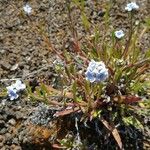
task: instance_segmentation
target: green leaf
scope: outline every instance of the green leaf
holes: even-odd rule
[[[75,102],[77,98],[76,94],[77,92],[77,82],[75,80],[72,86],[73,98]]]
[[[141,124],[139,120],[132,116],[128,117],[123,117],[123,120],[126,125],[132,125],[136,128],[143,129],[143,125]]]
[[[118,68],[118,71],[117,69],[115,73],[114,80],[117,82],[119,82],[120,78],[121,80],[122,74],[122,69],[120,68]]]
[[[150,58],[150,49],[148,49],[145,53],[145,58]]]
[[[89,30],[90,26],[90,22],[89,22],[87,17],[85,13],[82,13],[81,15],[81,19],[84,26],[86,30]]]

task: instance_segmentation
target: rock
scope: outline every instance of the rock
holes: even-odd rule
[[[5,126],[5,121],[1,120],[0,121],[0,128],[4,128]]]
[[[17,144],[19,144],[18,138],[13,138],[12,143]]]
[[[16,113],[16,118],[17,120],[22,119],[25,117],[23,113],[20,113],[19,111],[17,112]]]
[[[4,136],[0,135],[0,142],[3,142],[4,140]]]
[[[6,52],[7,51],[3,49],[1,50],[0,51],[1,54],[5,54]]]
[[[3,150],[9,150],[5,147],[7,146],[2,145],[4,146],[0,149]]]
[[[13,150],[22,150],[22,148],[21,147],[14,144],[12,145],[11,145],[10,149]]]
[[[8,131],[6,130],[8,129],[4,128],[0,130],[0,134],[4,134]]]
[[[23,149],[19,146],[14,146],[16,147],[12,150],[21,150]]]
[[[18,111],[22,109],[22,107],[21,106],[17,106],[13,108],[14,111]]]
[[[15,119],[11,119],[7,122],[11,125],[14,126],[16,125],[16,123]]]
[[[7,70],[7,71],[10,70],[11,66],[8,62],[4,62],[4,60],[1,64],[2,69]]]
[[[1,116],[0,114],[0,120],[4,119],[3,118],[2,114]]]
[[[10,133],[6,133],[5,136],[6,141],[11,139],[12,137]]]
[[[20,65],[16,64],[12,66],[10,70],[13,71],[15,71],[18,67]]]
[[[4,144],[5,143],[0,142],[0,149],[3,148]]]

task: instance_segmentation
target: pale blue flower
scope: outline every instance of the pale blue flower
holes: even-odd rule
[[[26,87],[27,86],[20,81],[21,80],[16,80],[16,82],[10,86],[6,87],[8,95],[11,101],[12,100],[17,99],[19,97],[18,92],[19,92],[25,89]]]
[[[138,10],[139,8],[139,6],[135,3],[137,2],[131,2],[130,4],[129,2],[125,8],[125,10],[130,11],[134,10]]]
[[[26,4],[23,8],[23,10],[24,10],[26,14],[30,14],[32,11],[32,7],[31,9],[30,5]]]
[[[120,39],[125,35],[123,31],[124,30],[117,30],[119,31],[115,31],[115,36],[119,39]]]
[[[90,62],[86,72],[85,74],[86,76],[86,80],[89,80],[91,83],[96,82],[100,82],[106,80],[108,77],[108,70],[105,66],[105,64],[101,61],[102,62],[97,62],[93,60],[90,61],[92,62]]]
[[[11,86],[5,87],[7,88],[7,92],[10,99],[11,100],[17,99],[19,96],[17,93],[17,91],[12,84]]]
[[[16,83],[14,85],[15,89],[18,91],[24,90],[26,87],[27,86],[20,81],[21,80],[16,80]]]

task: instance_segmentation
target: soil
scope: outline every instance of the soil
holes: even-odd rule
[[[55,49],[60,50],[66,49],[71,52],[72,48],[72,33],[70,29],[70,22],[68,14],[67,1],[63,0],[10,0],[0,0],[0,87],[7,87],[12,81],[8,79],[19,78],[24,81],[28,79],[31,83],[31,85],[37,84],[41,80],[49,84],[52,83],[53,79],[57,76],[54,72],[52,63],[59,58],[53,53],[52,53],[50,48],[45,42],[43,35],[46,35],[51,42],[51,44]],[[38,123],[33,118],[39,115],[35,113],[37,109],[41,111],[46,110],[48,116],[49,115],[54,114],[43,104],[34,103],[23,97],[15,101],[10,101],[6,99],[1,99],[0,104],[0,150],[26,150],[32,149],[30,150],[50,149],[50,146],[45,143],[40,146],[35,140],[30,132],[32,128],[30,124]],[[124,7],[128,1],[124,0],[113,0],[113,7],[109,12],[111,28],[118,29],[128,30],[129,26],[127,13],[125,13]],[[85,10],[88,17],[91,23],[99,28],[103,28],[104,22],[104,15],[106,12],[106,5],[110,0],[97,1],[87,0]],[[80,16],[80,11],[74,6],[71,12],[73,17],[73,21],[78,34],[78,38],[81,43],[84,42],[84,38],[86,34],[92,34],[93,28],[90,32],[86,33],[83,27]],[[144,22],[144,19],[149,17],[150,11],[150,0],[136,0],[140,7],[139,11],[136,15],[136,21]],[[140,42],[141,51],[144,51],[150,47],[150,34],[146,32]],[[27,2],[32,8],[32,12],[30,15],[26,15],[23,11],[23,7]],[[37,124],[43,126],[53,118],[46,119],[47,117],[40,119],[46,122]],[[145,129],[147,139],[150,138],[149,129]],[[150,146],[148,142],[145,149],[150,149]]]

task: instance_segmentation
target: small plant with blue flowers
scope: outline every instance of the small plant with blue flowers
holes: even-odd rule
[[[143,53],[138,46],[139,41],[142,35],[150,28],[149,24],[149,20],[147,20],[141,35],[138,30],[139,27],[134,26],[134,13],[140,8],[135,2],[131,2],[124,8],[129,14],[130,25],[129,32],[126,32],[121,29],[117,30],[112,30],[112,34],[110,33],[111,37],[109,41],[104,37],[101,39],[100,32],[97,28],[92,29],[95,31],[93,35],[86,37],[87,41],[83,43],[78,40],[77,33],[75,35],[73,30],[73,53],[66,50],[62,52],[52,48],[53,52],[59,56],[61,63],[54,63],[55,70],[59,75],[59,79],[60,89],[56,89],[42,84],[38,89],[38,91],[43,91],[42,94],[39,92],[39,99],[48,103],[49,104],[61,109],[54,114],[55,117],[64,119],[63,124],[75,123],[75,122],[70,120],[74,120],[78,119],[79,128],[75,125],[76,130],[78,137],[77,139],[82,138],[77,142],[71,135],[71,138],[67,138],[70,133],[66,133],[66,137],[62,140],[58,140],[62,146],[69,149],[74,147],[87,148],[81,141],[86,137],[84,132],[83,134],[80,128],[81,124],[90,128],[93,128],[91,124],[93,123],[97,137],[99,137],[101,128],[105,127],[114,138],[120,149],[123,149],[124,145],[122,139],[124,135],[120,133],[122,128],[128,128],[143,129],[142,121],[141,117],[144,113],[143,109],[148,110],[149,106],[149,85],[150,51],[147,50]],[[87,32],[88,32],[92,26],[85,15],[84,6],[84,0],[83,2],[76,0],[72,2],[81,10],[83,26]],[[60,131],[63,132],[63,126],[62,124]],[[68,9],[71,10],[71,4],[69,4]],[[35,94],[31,94],[33,98]],[[65,117],[69,119],[65,121]],[[51,43],[48,44],[51,47]],[[108,20],[106,22],[107,25]]]
[[[114,140],[111,144],[115,141],[120,149],[126,147],[123,141],[125,141],[123,130],[128,128],[132,129],[142,130],[143,128],[142,116],[148,115],[150,106],[149,100],[150,88],[150,53],[149,49],[142,52],[138,44],[143,34],[150,29],[150,19],[145,20],[145,24],[143,24],[143,29],[141,33],[139,33],[139,26],[134,26],[134,14],[140,7],[134,2],[129,3],[124,9],[129,13],[130,25],[128,32],[121,29],[112,29],[109,35],[109,39],[100,35],[100,30],[89,22],[84,9],[84,0],[81,1],[77,0],[73,0],[71,4],[68,4],[68,9],[69,11],[74,4],[81,12],[81,18],[83,26],[88,33],[90,29],[93,31],[93,35],[86,35],[86,41],[82,42],[78,40],[78,33],[74,30],[72,21],[70,16],[70,22],[72,29],[72,33],[73,43],[71,52],[66,50],[62,51],[57,50],[54,48],[46,37],[44,38],[52,52],[56,54],[59,58],[60,63],[53,63],[56,73],[58,74],[57,85],[54,87],[40,83],[40,85],[36,87],[34,93],[31,89],[31,87],[27,86],[28,95],[30,99],[44,102],[56,109],[56,111],[53,116],[59,120],[59,130],[57,130],[58,134],[56,137],[57,144],[53,143],[53,146],[59,148],[65,148],[72,149],[76,147],[79,149],[86,149],[91,146],[91,142],[87,143],[84,139],[89,141],[90,137],[86,137],[87,131],[91,132],[90,136],[96,136],[91,140],[94,141],[93,148],[100,148],[103,143],[99,141],[108,141],[104,138],[110,140],[113,136]],[[25,85],[19,81],[7,88],[7,93],[11,101],[19,97],[18,92],[25,89]],[[24,9],[28,15],[31,11],[31,9],[27,5]],[[105,15],[106,21],[106,25],[108,25],[108,11]],[[63,137],[59,136],[62,131]]]

